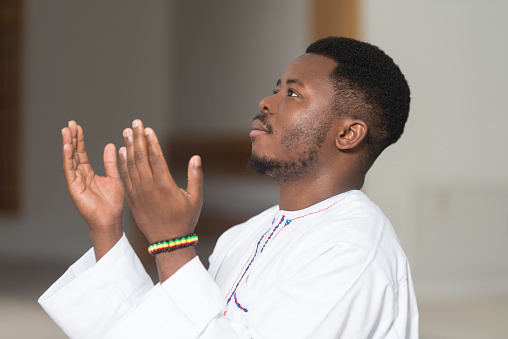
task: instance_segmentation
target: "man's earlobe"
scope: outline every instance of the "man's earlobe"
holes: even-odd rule
[[[364,122],[360,120],[346,119],[337,134],[336,141],[335,139],[336,147],[340,150],[345,150],[352,149],[356,147],[363,141],[367,134],[367,126]]]

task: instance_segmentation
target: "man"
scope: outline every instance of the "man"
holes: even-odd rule
[[[125,146],[119,150],[124,186],[121,182],[114,145],[106,146],[104,154],[106,177],[96,176],[88,163],[82,129],[72,121],[62,130],[64,172],[71,197],[90,228],[93,248],[67,271],[40,299],[40,303],[70,337],[79,338],[259,338],[416,338],[418,334],[418,312],[408,263],[390,223],[375,204],[359,191],[369,168],[384,148],[398,140],[403,131],[409,108],[409,88],[403,75],[391,59],[375,46],[349,39],[329,37],[313,43],[303,55],[291,63],[277,83],[274,94],[260,102],[260,113],[251,125],[252,153],[250,165],[255,172],[271,175],[279,185],[279,204],[224,233],[218,241],[207,272],[196,257],[193,232],[201,210],[203,177],[200,157],[194,156],[189,161],[187,190],[179,189],[171,178],[154,131],[137,120],[124,132]],[[124,189],[136,222],[152,246],[161,283],[154,287],[123,235],[121,223]]]

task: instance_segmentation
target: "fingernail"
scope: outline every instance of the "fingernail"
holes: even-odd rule
[[[201,159],[198,155],[198,157],[195,157],[194,162],[194,166],[197,167],[201,166]]]
[[[125,129],[123,134],[124,134],[125,137],[129,140],[133,139],[132,138],[132,134],[130,129]]]

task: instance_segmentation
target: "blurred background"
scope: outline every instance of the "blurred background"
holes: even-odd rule
[[[205,264],[217,237],[223,230],[277,203],[277,187],[269,180],[252,175],[244,170],[250,150],[248,133],[260,99],[271,94],[276,82],[292,59],[300,56],[311,41],[330,35],[352,36],[379,46],[396,60],[408,79],[412,92],[412,107],[405,133],[400,141],[386,150],[370,171],[364,190],[392,221],[411,264],[420,310],[420,334],[423,339],[467,338],[508,338],[508,142],[506,104],[508,45],[508,2],[500,0],[300,0],[218,1],[53,0],[0,0],[0,338],[66,338],[37,304],[37,298],[91,245],[87,228],[68,197],[61,170],[61,129],[73,118],[84,127],[90,159],[98,173],[103,174],[102,151],[107,142],[122,146],[122,130],[138,117],[158,133],[176,178],[184,184],[187,158],[194,153],[202,154],[205,173],[205,204],[197,232],[200,236],[200,258]],[[146,245],[126,210],[125,229],[149,270],[153,271],[152,261],[145,253]]]

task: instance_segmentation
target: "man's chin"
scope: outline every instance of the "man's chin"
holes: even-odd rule
[[[269,164],[270,160],[265,158],[260,157],[254,154],[253,153],[249,159],[248,165],[248,169],[258,175],[261,175],[268,174],[269,166]]]
[[[297,161],[287,161],[270,158],[266,156],[260,157],[253,152],[248,163],[248,168],[255,173],[259,175],[267,175],[271,177],[279,183],[285,183],[297,181],[303,177],[307,176],[315,164],[315,152],[309,153],[306,157],[302,157]]]

